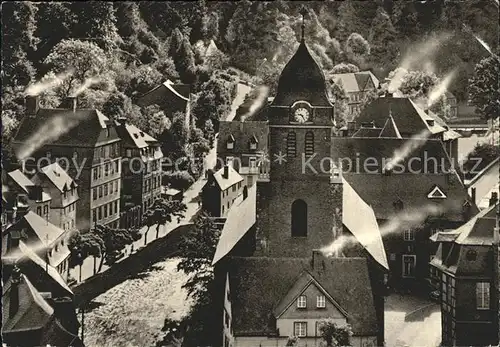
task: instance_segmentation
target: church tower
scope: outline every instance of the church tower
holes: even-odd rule
[[[270,180],[262,190],[262,195],[259,200],[259,215],[257,229],[257,254],[273,257],[298,257],[309,256],[312,250],[325,246],[332,241],[337,229],[342,227],[342,179],[338,172],[334,179],[333,173],[334,167],[330,161],[330,147],[334,124],[334,106],[328,95],[325,75],[311,53],[305,41],[304,32],[305,27],[304,22],[305,10],[303,10],[302,35],[300,44],[294,55],[284,68],[280,76],[276,95],[266,112],[270,130],[269,158],[271,162]]]

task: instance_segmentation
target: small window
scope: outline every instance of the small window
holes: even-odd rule
[[[249,167],[252,168],[256,168],[256,166],[257,158],[255,157],[250,157],[249,160]]]
[[[99,188],[99,197],[100,199],[103,195],[103,187],[101,186],[99,186],[98,190]]]
[[[307,323],[305,322],[294,322],[294,335],[298,337],[303,337],[307,336]]]
[[[37,214],[41,216],[42,214],[42,210],[41,206],[38,206],[37,209]]]
[[[326,300],[324,295],[320,295],[318,296],[317,297],[317,308],[325,308],[326,306]]]
[[[93,188],[93,200],[96,200],[97,198],[97,188]]]
[[[468,250],[470,251],[467,251],[466,255],[466,259],[469,261],[475,261],[477,258],[477,252],[473,250]]]
[[[306,308],[307,306],[307,299],[305,295],[300,295],[297,299],[297,308]]]
[[[415,235],[414,230],[410,229],[406,229],[405,231],[404,229],[404,240],[407,241],[414,241],[415,239]]]
[[[256,143],[252,143],[251,141],[250,146],[250,150],[256,150],[257,148],[257,144]]]
[[[477,309],[489,309],[490,307],[490,283],[488,282],[480,282],[476,283],[476,299]]]
[[[234,138],[233,140],[232,138],[228,140],[227,143],[227,149],[234,149]]]
[[[390,253],[390,259],[391,261],[395,261],[396,259],[396,254],[394,253]]]

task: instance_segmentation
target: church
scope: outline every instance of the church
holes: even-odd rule
[[[382,239],[373,210],[344,178],[340,167],[328,159],[331,155],[332,137],[336,137],[334,102],[329,95],[324,73],[312,55],[305,41],[303,24],[302,38],[298,49],[282,71],[275,97],[253,117],[243,121],[221,122],[217,148],[218,156],[239,172],[244,179],[246,193],[234,200],[226,218],[213,262],[218,290],[215,302],[221,318],[213,322],[215,331],[222,332],[213,345],[230,346],[285,346],[289,337],[299,337],[299,346],[320,346],[323,341],[319,327],[324,319],[332,319],[339,325],[350,324],[353,334],[351,341],[353,346],[365,347],[384,345],[384,297],[389,266]],[[304,162],[308,162],[308,169],[304,171]]]

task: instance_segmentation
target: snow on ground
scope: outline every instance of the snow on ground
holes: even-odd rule
[[[187,316],[192,305],[192,300],[187,296],[187,292],[182,287],[189,277],[182,272],[178,272],[176,267],[181,259],[168,259],[168,260],[156,263],[152,270],[138,275],[137,278],[129,279],[94,299],[85,313],[84,322],[84,342],[87,347],[112,347],[121,346],[125,347],[146,346],[153,346],[161,337],[161,330],[166,318],[179,320]]]

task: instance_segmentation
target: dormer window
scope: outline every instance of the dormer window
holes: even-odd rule
[[[297,308],[306,308],[307,306],[307,299],[305,295],[300,295],[297,299]]]
[[[235,140],[232,134],[229,138],[226,145],[227,149],[234,149],[234,146]]]
[[[415,234],[414,230],[410,229],[406,229],[405,231],[404,229],[404,241],[414,241],[415,239]]]
[[[428,126],[430,126],[430,127],[434,126],[435,121],[430,119],[426,120]]]
[[[254,135],[250,138],[250,142],[249,144],[250,150],[256,150],[257,148],[258,141],[255,135]]]
[[[447,196],[444,193],[440,188],[436,185],[427,196],[430,199],[446,199]]]

